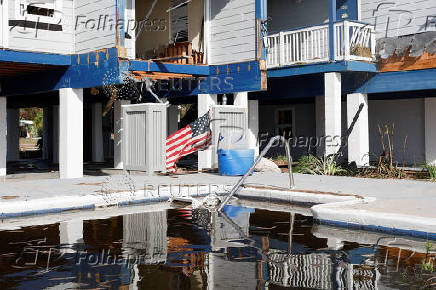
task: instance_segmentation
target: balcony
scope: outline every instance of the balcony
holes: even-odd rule
[[[329,23],[310,27],[285,31],[281,31],[277,33],[270,33],[267,38],[267,54],[268,68],[275,68],[284,66],[299,65],[326,62],[330,61],[329,30]],[[371,62],[375,60],[375,39],[374,26],[354,21],[342,21],[334,24],[334,61],[350,60]]]

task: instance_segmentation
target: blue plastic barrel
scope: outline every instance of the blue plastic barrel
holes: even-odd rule
[[[218,149],[218,161],[219,171],[220,175],[233,176],[244,175],[247,171],[252,165],[254,161],[254,149],[228,150]]]

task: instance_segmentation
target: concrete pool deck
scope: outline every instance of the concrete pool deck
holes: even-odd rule
[[[422,181],[367,179],[351,177],[338,177],[295,174],[296,189],[290,191],[265,189],[261,187],[273,187],[289,188],[289,179],[286,173],[256,173],[246,180],[247,187],[241,192],[241,196],[300,203],[317,204],[311,208],[313,216],[322,223],[361,228],[407,235],[413,235],[425,238],[436,239],[436,183]],[[168,200],[171,195],[193,195],[204,194],[211,190],[219,193],[228,192],[240,177],[226,177],[208,173],[191,174],[170,176],[157,176],[131,175],[127,177],[119,175],[109,176],[89,176],[79,179],[62,180],[56,179],[24,180],[17,181],[5,179],[0,185],[0,218],[7,223],[8,219],[39,214],[54,214],[69,210],[92,209],[101,207],[129,205]],[[161,186],[158,195],[156,191],[157,185]]]

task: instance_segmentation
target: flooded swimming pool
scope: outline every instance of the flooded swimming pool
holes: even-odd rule
[[[58,289],[227,289],[280,289],[284,288],[303,289],[400,289],[421,288],[436,283],[436,279],[429,269],[423,266],[423,261],[429,262],[434,260],[430,244],[425,241],[373,233],[340,229],[314,224],[306,209],[296,210],[284,207],[279,211],[270,211],[256,207],[254,202],[249,206],[241,204],[226,206],[224,215],[204,209],[174,208],[152,212],[142,212],[99,219],[72,219],[47,225],[32,226],[0,232],[0,286],[4,289],[10,288],[33,289],[49,288]]]

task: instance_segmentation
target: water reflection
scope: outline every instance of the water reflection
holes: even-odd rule
[[[178,208],[165,211],[147,212],[94,220],[76,219],[50,225],[29,227],[18,230],[0,232],[0,286],[7,288],[32,288],[75,289],[79,288],[124,289],[273,289],[284,288],[339,289],[379,289],[408,287],[418,281],[405,277],[404,271],[416,268],[426,256],[425,241],[394,237],[380,234],[346,230],[317,225],[313,225],[311,217],[298,214],[293,211],[270,211],[239,206],[227,206],[223,215],[203,209]],[[419,282],[423,285],[432,275],[420,276]]]

